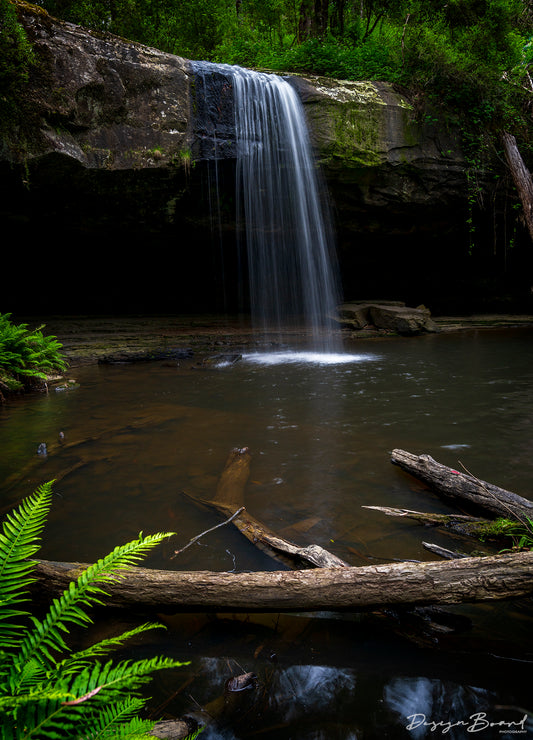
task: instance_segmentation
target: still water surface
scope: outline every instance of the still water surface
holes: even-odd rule
[[[247,354],[236,364],[198,369],[195,361],[77,368],[78,389],[13,402],[0,410],[0,489],[3,512],[45,481],[55,479],[55,504],[43,539],[43,558],[89,562],[143,532],[172,531],[177,533],[146,562],[153,567],[229,571],[276,569],[281,567],[227,526],[212,533],[171,561],[172,551],[221,520],[193,499],[211,497],[231,448],[249,446],[253,461],[245,501],[248,511],[273,529],[302,544],[318,543],[355,565],[402,559],[431,560],[421,542],[429,541],[468,552],[480,545],[360,508],[368,504],[447,512],[450,507],[390,463],[390,450],[398,447],[417,454],[427,453],[442,462],[529,497],[533,470],[533,333],[529,330],[506,330],[358,342],[347,350],[351,357],[324,364],[314,358],[286,357],[282,363]],[[485,712],[488,722],[521,720],[521,708],[532,710],[530,679],[533,657],[531,601],[454,609],[473,623],[466,632],[431,644],[415,645],[379,620],[292,617],[210,618],[188,616],[167,618],[169,630],[156,646],[193,663],[168,685],[159,677],[153,690],[159,700],[191,681],[164,710],[171,716],[216,698],[231,673],[255,670],[261,683],[226,732],[211,730],[203,737],[359,738],[439,736],[444,728],[408,727],[414,713],[431,721],[466,721],[472,713]],[[502,737],[510,725],[487,727],[480,722],[475,732],[464,725],[447,730],[447,737]],[[47,457],[36,454],[40,443],[47,444]],[[520,710],[498,709],[499,705],[518,706]],[[137,649],[154,648],[150,639]]]

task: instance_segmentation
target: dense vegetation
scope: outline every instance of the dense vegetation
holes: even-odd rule
[[[155,4],[150,0],[43,0],[39,3],[53,15],[99,30],[105,30],[191,59],[204,59],[278,71],[308,72],[347,79],[383,79],[405,85],[412,92],[440,101],[480,125],[490,128],[494,121],[522,128],[532,89],[527,69],[532,61],[533,8],[527,0],[346,0],[163,0]]]
[[[8,101],[8,93],[16,91],[17,87],[27,78],[28,69],[32,59],[32,50],[24,32],[18,23],[13,6],[6,0],[0,0],[0,60],[0,99],[4,107]]]
[[[0,314],[0,401],[2,397],[2,391],[18,391],[35,384],[39,384],[46,380],[49,375],[55,372],[64,370],[67,364],[62,352],[62,346],[54,336],[43,334],[44,324],[32,330],[25,324],[16,324],[11,321],[10,314]]]

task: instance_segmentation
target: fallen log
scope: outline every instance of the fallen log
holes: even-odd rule
[[[195,497],[190,497],[196,502],[214,509],[224,517],[231,517],[232,524],[251,542],[271,557],[293,569],[295,565],[311,567],[334,568],[349,567],[345,561],[316,544],[301,547],[279,535],[246,511],[244,504],[244,490],[250,474],[251,455],[247,447],[233,449],[227,459],[218,483],[214,498],[208,500]],[[235,512],[240,509],[239,513],[235,517]]]
[[[376,510],[388,516],[408,518],[416,521],[426,526],[441,527],[458,534],[476,537],[480,537],[486,535],[487,531],[487,527],[491,525],[491,521],[487,519],[457,514],[444,514],[429,512],[421,512],[405,509],[380,506],[370,506],[368,505],[361,508]]]
[[[514,518],[524,522],[526,517],[533,518],[533,502],[516,494],[441,464],[428,455],[423,454],[418,456],[400,449],[394,449],[391,455],[391,462],[425,483],[440,494],[455,501],[459,500],[498,517]]]
[[[425,605],[470,603],[523,597],[533,594],[533,550],[485,557],[470,557],[451,561],[405,562],[357,567],[329,568],[253,573],[190,572],[134,568],[126,575],[106,585],[106,605],[119,608],[154,609],[161,611],[217,612],[350,611],[354,612],[372,610],[392,605],[414,606]],[[58,596],[80,573],[85,566],[81,564],[38,561],[35,570],[36,582],[31,588],[36,599]]]

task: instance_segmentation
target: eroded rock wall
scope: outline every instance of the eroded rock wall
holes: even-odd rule
[[[82,303],[90,310],[237,310],[238,285],[243,283],[245,268],[236,237],[234,152],[230,142],[215,163],[208,136],[200,117],[194,73],[187,60],[114,37],[96,34],[54,19],[35,6],[20,3],[18,13],[39,58],[23,96],[27,118],[3,138],[0,154],[0,209],[4,224],[15,225],[29,252],[25,295],[12,286],[6,288],[6,310],[15,310],[39,289],[44,274],[61,289],[40,297],[52,311]],[[369,295],[428,304],[433,311],[437,294],[445,301],[467,294],[476,269],[469,253],[469,205],[465,164],[456,132],[444,122],[429,121],[392,85],[382,82],[347,82],[291,75],[289,79],[301,94],[324,181],[324,195],[330,199],[337,231],[339,260],[346,299],[366,299]],[[490,280],[503,262],[497,247],[483,274]],[[3,257],[8,274],[18,270],[17,253]],[[42,243],[55,244],[53,265],[39,251]],[[500,204],[490,193],[493,209],[485,221],[494,223]],[[84,271],[74,276],[72,266],[82,256]]]

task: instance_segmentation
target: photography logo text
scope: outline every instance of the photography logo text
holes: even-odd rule
[[[526,734],[527,713],[520,720],[514,721],[502,720],[492,721],[488,719],[486,713],[480,712],[471,715],[466,719],[461,719],[453,721],[445,720],[436,721],[427,718],[425,714],[421,713],[412,714],[407,716],[408,723],[405,728],[411,731],[420,728],[429,728],[430,731],[444,735],[456,728],[466,728],[467,733],[475,733],[494,728],[500,728],[500,733],[522,734]]]

